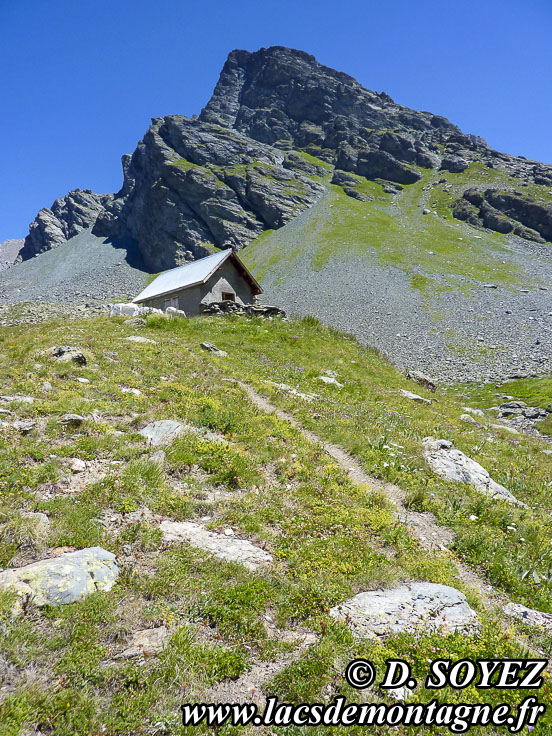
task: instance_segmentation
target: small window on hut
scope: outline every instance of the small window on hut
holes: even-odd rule
[[[165,311],[168,308],[173,307],[178,309],[179,304],[178,300],[178,296],[173,298],[165,299],[164,302],[164,307]]]
[[[226,300],[235,302],[236,297],[234,293],[232,292],[222,292],[222,300],[226,302]]]

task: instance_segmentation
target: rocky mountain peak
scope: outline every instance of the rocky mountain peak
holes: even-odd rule
[[[462,174],[474,163],[521,180],[520,185],[552,186],[552,167],[494,151],[480,137],[465,134],[445,118],[426,111],[416,111],[395,103],[389,95],[366,89],[352,77],[323,65],[307,52],[276,46],[255,51],[235,50],[229,54],[211,98],[197,119],[173,115],[155,119],[132,155],[123,156],[124,185],[116,195],[99,195],[86,190],[74,190],[39,212],[31,226],[20,256],[25,259],[49,249],[92,226],[96,234],[130,241],[137,245],[148,268],[156,272],[205,255],[214,247],[241,248],[264,231],[281,227],[316,201],[325,186],[323,178],[335,167],[334,184],[349,174],[399,187],[417,182],[433,169]],[[471,200],[461,198],[451,214],[476,226],[491,227],[535,239],[549,239],[549,204],[518,203],[516,194],[498,197],[485,193],[486,202],[478,210]]]

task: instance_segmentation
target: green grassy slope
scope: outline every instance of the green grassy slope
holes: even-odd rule
[[[55,548],[99,545],[119,555],[121,574],[112,592],[94,594],[81,603],[39,611],[30,606],[21,617],[11,617],[11,595],[1,594],[0,652],[6,673],[0,706],[1,736],[22,736],[37,729],[60,736],[183,734],[177,714],[181,701],[200,701],[209,687],[223,688],[258,662],[273,662],[298,648],[289,632],[314,632],[318,642],[264,685],[265,691],[292,702],[329,700],[339,693],[354,701],[363,696],[345,685],[341,674],[346,661],[363,656],[382,664],[389,657],[405,657],[421,681],[429,658],[524,657],[524,642],[549,654],[552,644],[541,632],[503,621],[500,610],[486,609],[478,593],[460,580],[454,562],[464,560],[514,601],[550,612],[552,539],[550,481],[552,458],[543,453],[543,440],[468,425],[459,419],[466,398],[439,392],[431,405],[415,404],[397,393],[403,387],[427,395],[374,352],[310,319],[289,322],[218,318],[176,321],[151,317],[140,334],[156,342],[144,345],[123,340],[134,329],[119,319],[0,329],[0,394],[31,394],[34,404],[12,404],[6,420],[33,418],[37,426],[23,437],[5,424],[0,431],[0,566],[18,566],[47,556]],[[354,641],[346,627],[330,620],[328,609],[359,591],[388,587],[408,579],[446,583],[463,590],[483,621],[480,636],[399,635],[380,643]],[[457,535],[449,551],[426,551],[393,516],[387,498],[375,487],[357,487],[331,457],[284,420],[255,409],[237,378],[292,414],[301,425],[349,450],[372,476],[401,485],[413,510],[430,510]],[[224,563],[186,545],[164,546],[159,528],[161,518],[197,521],[218,532],[231,527],[236,535],[264,545],[275,558],[272,567],[254,574],[239,565]],[[430,472],[422,457],[422,439],[427,435],[451,439],[529,506],[526,510],[490,500],[463,485],[445,482]],[[184,435],[167,448],[167,464],[160,469],[137,430],[152,419],[176,419],[221,433],[224,443]],[[134,631],[164,625],[172,637],[164,653],[141,661],[116,659]],[[448,702],[520,702],[517,691],[481,691],[471,688],[444,693]],[[88,355],[87,367],[56,363],[40,352],[56,344],[77,344]],[[63,485],[68,457],[88,460],[99,472],[82,486],[75,477]],[[77,431],[65,430],[58,420],[66,411],[82,414],[86,421]],[[51,525],[45,536],[23,514],[28,511],[47,513]],[[206,339],[229,353],[227,358],[216,358],[199,348]],[[335,371],[342,388],[318,380],[325,370]],[[275,385],[284,384],[317,398],[308,402]],[[538,698],[550,705],[552,691],[547,681]],[[419,687],[414,699],[428,701],[436,695]],[[370,700],[387,700],[384,692],[369,691]],[[363,730],[335,728],[339,736]],[[140,396],[122,392],[123,387],[138,388]],[[276,727],[265,733],[297,733]],[[147,506],[153,516],[135,514]],[[198,727],[186,733],[210,733]],[[317,736],[328,731],[306,729]]]
[[[407,185],[397,194],[386,193],[380,184],[364,179],[356,189],[363,194],[374,197],[373,201],[363,202],[347,196],[341,187],[329,184],[330,195],[314,206],[304,218],[300,233],[294,233],[294,238],[300,239],[300,245],[288,251],[282,248],[286,230],[264,235],[251,243],[243,253],[244,260],[261,279],[268,274],[284,277],[299,253],[308,252],[314,269],[320,269],[333,257],[346,258],[352,255],[366,258],[368,262],[375,256],[382,264],[394,265],[415,276],[413,287],[424,289],[468,288],[473,284],[489,281],[511,287],[519,286],[527,278],[523,268],[507,261],[506,236],[476,229],[452,217],[451,207],[467,187],[520,187],[519,181],[502,172],[472,163],[465,172],[459,174],[421,169],[422,178],[414,184]],[[532,185],[523,189],[525,193],[548,202],[551,197],[547,187]],[[430,215],[422,215],[424,207],[432,210]]]

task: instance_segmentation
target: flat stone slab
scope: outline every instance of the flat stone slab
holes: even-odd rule
[[[190,522],[184,522],[162,521],[161,526],[164,541],[172,543],[177,542],[187,542],[194,546],[209,552],[219,558],[229,562],[236,562],[242,564],[252,571],[271,563],[273,559],[269,553],[248,541],[209,531],[200,525]]]
[[[218,357],[227,357],[228,353],[225,351],[218,348],[213,344],[209,342],[202,342],[200,345],[203,349]]]
[[[70,604],[80,600],[93,592],[110,590],[119,573],[119,569],[115,562],[115,555],[99,547],[92,547],[73,552],[65,553],[55,558],[42,560],[20,568],[3,570],[0,574],[0,589],[13,589],[22,597],[29,597],[37,606]]]
[[[141,336],[129,336],[122,339],[136,343],[149,344],[158,344],[154,340]]]
[[[160,420],[149,424],[138,432],[148,440],[148,444],[152,446],[157,446],[170,443],[186,431],[186,425],[174,420]]]
[[[329,376],[325,375],[323,376],[319,376],[318,375],[317,380],[324,382],[325,384],[334,385],[338,387],[343,387],[344,384],[343,384],[336,380],[337,379],[333,376]]]
[[[417,582],[389,590],[364,592],[332,608],[329,615],[347,624],[358,638],[375,638],[400,632],[427,631],[439,631],[447,634],[460,631],[470,634],[475,633],[479,627],[479,621],[476,613],[470,608],[463,593],[449,586],[424,582]]]
[[[116,659],[131,659],[141,657],[147,657],[161,653],[164,649],[170,637],[170,632],[166,627],[162,626],[161,627],[139,631],[134,634],[129,645],[124,651],[117,655]]]
[[[513,427],[503,424],[491,424],[490,427],[499,430],[503,430],[511,434],[518,435],[521,433],[518,430]]]
[[[272,385],[282,391],[306,401],[311,402],[315,400],[319,400],[320,396],[316,394],[309,394],[301,392],[294,388],[284,383],[279,383],[271,381],[266,381],[266,383]]]
[[[0,395],[0,402],[5,403],[18,403],[31,404],[34,402],[34,398],[30,396],[22,395]]]
[[[487,470],[478,463],[454,447],[453,443],[447,440],[426,437],[423,441],[424,447],[424,456],[434,472],[440,476],[450,481],[467,483],[471,485],[477,490],[494,499],[498,499],[522,506],[527,507],[524,503],[516,499],[511,492],[491,478]]]
[[[548,631],[552,631],[552,614],[543,612],[523,606],[522,604],[510,603],[504,607],[504,611],[506,614],[514,617],[525,623],[542,628]]]
[[[171,443],[179,436],[185,433],[192,433],[209,440],[221,442],[227,442],[223,436],[209,430],[189,425],[173,420],[158,420],[148,425],[138,432],[147,439],[150,446],[157,446]]]
[[[400,389],[399,392],[402,396],[418,403],[431,404],[431,400],[409,391],[408,390]]]

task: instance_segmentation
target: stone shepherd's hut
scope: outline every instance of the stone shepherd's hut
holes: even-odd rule
[[[201,313],[201,305],[206,305],[227,300],[242,304],[253,304],[256,296],[262,293],[263,290],[232,249],[227,249],[185,265],[160,273],[133,301],[133,303],[165,310],[169,307],[174,307],[185,312],[188,317]]]

